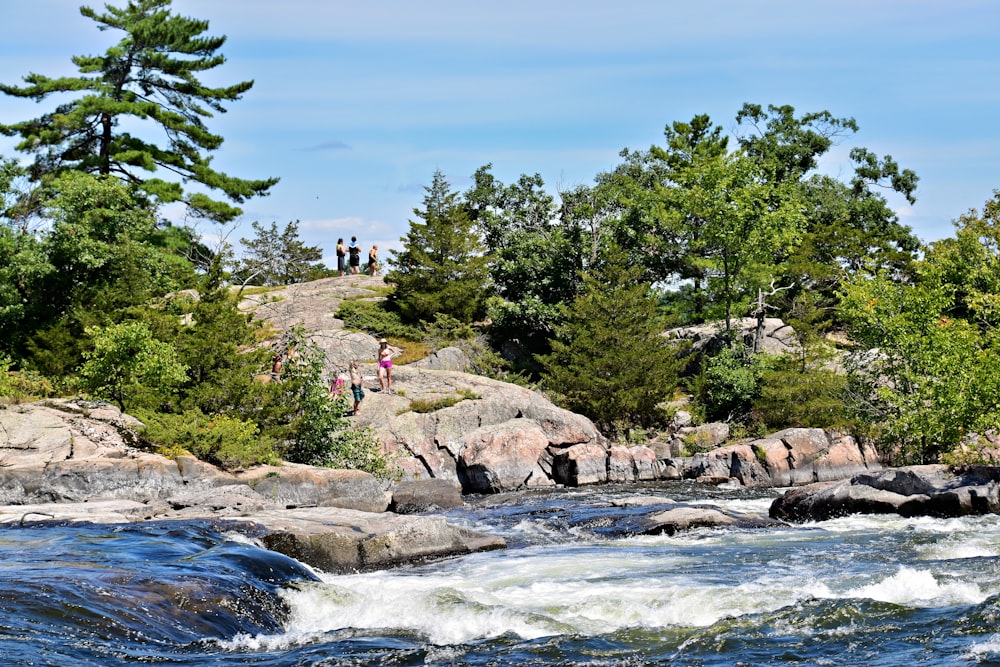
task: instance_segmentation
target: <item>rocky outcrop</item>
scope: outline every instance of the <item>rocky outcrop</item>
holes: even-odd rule
[[[607,481],[607,442],[588,418],[558,408],[539,393],[518,386],[463,372],[469,365],[468,355],[456,348],[445,348],[418,362],[393,366],[393,393],[380,392],[374,360],[379,343],[370,335],[343,331],[343,323],[333,316],[344,299],[381,298],[377,288],[384,284],[380,278],[350,276],[324,279],[244,296],[240,308],[267,322],[277,333],[301,325],[308,333],[309,339],[324,351],[327,376],[335,376],[344,371],[351,359],[360,359],[366,394],[355,422],[372,427],[405,480],[440,479],[459,482],[464,492],[497,492],[562,484],[575,485]],[[587,462],[580,457],[585,450]]]
[[[580,415],[558,408],[538,393],[522,387],[475,375],[451,371],[437,371],[400,366],[393,369],[394,394],[371,391],[363,402],[358,422],[372,427],[407,479],[437,478],[458,481],[465,492],[497,492],[557,485],[574,485],[606,481],[607,442],[590,420]],[[578,446],[585,446],[590,454],[600,460],[599,465],[583,474],[569,461],[575,461],[579,453]],[[436,402],[449,405],[430,412],[417,411]]]
[[[375,430],[386,453],[393,459],[405,480],[439,479],[460,484],[464,493],[492,493],[564,485],[684,479],[718,483],[734,480],[747,486],[788,486],[844,477],[878,467],[876,452],[847,437],[826,434],[818,429],[790,429],[757,441],[725,446],[731,433],[724,423],[695,425],[686,411],[678,409],[669,439],[643,447],[611,447],[589,419],[556,407],[542,395],[522,387],[463,372],[469,360],[460,350],[448,347],[418,362],[393,367],[393,394],[379,392],[374,363],[378,342],[366,334],[347,334],[333,314],[344,299],[377,298],[381,279],[350,275],[280,288],[244,298],[241,306],[280,332],[300,324],[326,353],[328,375],[340,373],[351,358],[361,359],[367,393],[356,421]],[[734,335],[750,344],[759,333],[761,352],[778,353],[799,349],[794,330],[779,319],[765,318],[759,331],[756,318],[733,320]],[[722,344],[724,324],[713,323],[668,331],[666,337],[690,342],[693,357]],[[682,453],[694,450],[708,453],[685,457]]]
[[[143,503],[133,500],[98,500],[80,503],[57,503],[0,507],[0,525],[23,525],[49,521],[111,524],[153,520],[213,520],[224,530],[240,533],[257,540],[266,548],[287,555],[322,571],[340,573],[386,568],[402,564],[506,547],[503,539],[449,524],[439,516],[408,516],[325,507],[283,509],[261,504],[259,495],[247,512],[221,513],[211,511],[208,505],[175,508],[163,503]],[[216,507],[230,503],[244,492],[225,491],[212,497]]]
[[[379,514],[322,508],[312,508],[291,512],[255,514],[253,524],[261,528],[260,540],[266,547],[328,572],[338,573],[378,569],[435,558],[505,548],[504,539],[449,524],[440,516],[406,516],[390,513]]]
[[[769,512],[773,518],[791,521],[817,521],[857,513],[873,514],[892,513],[908,516],[925,516],[952,517],[1000,512],[1000,468],[981,466],[958,469],[942,465],[922,465],[858,474],[848,479],[818,483],[790,490],[773,502]]]
[[[464,501],[461,494],[461,487],[457,483],[441,479],[427,479],[425,480],[404,480],[393,485],[392,494],[389,510],[396,513],[403,514],[423,513],[450,509],[464,506]]]
[[[638,535],[673,535],[680,532],[702,528],[764,529],[788,525],[783,522],[754,514],[734,511],[721,507],[710,505],[680,503],[668,498],[647,495],[620,498],[609,501],[599,514],[599,519],[595,521],[588,518],[591,514],[583,512],[578,520],[570,524],[574,530],[587,530],[605,538],[617,538]]]
[[[697,359],[703,354],[711,354],[720,350],[725,344],[725,321],[720,321],[672,329],[663,334],[669,339],[690,343],[690,351]],[[760,340],[758,348],[761,353],[780,354],[799,350],[800,346],[794,329],[779,318],[764,318],[760,332]],[[758,322],[755,318],[745,317],[731,320],[730,336],[735,340],[740,341],[750,348],[754,349],[754,339],[757,335]]]
[[[276,467],[264,466],[232,475],[187,455],[171,459],[135,448],[135,430],[140,424],[132,417],[104,404],[65,400],[9,406],[0,411],[0,505],[87,501],[97,499],[122,499],[145,503],[165,501],[183,494],[204,493],[210,496],[222,488],[242,487],[279,507],[332,506],[376,512],[385,511],[389,501],[379,482],[367,473],[288,464]]]
[[[778,521],[750,514],[734,512],[715,507],[707,506],[678,505],[646,516],[643,534],[652,535],[666,534],[673,535],[679,532],[700,528],[737,528],[741,529],[772,528],[783,524]]]
[[[427,357],[414,362],[410,365],[411,367],[432,370],[458,371],[465,372],[470,368],[470,360],[468,356],[464,351],[457,347],[447,347],[434,352]]]
[[[265,466],[231,474],[188,456],[170,459],[134,448],[136,420],[106,405],[69,401],[53,401],[0,408],[0,525],[48,520],[111,523],[157,520],[201,520],[230,521],[233,527],[260,540],[266,546],[326,571],[337,572],[386,567],[400,563],[504,547],[504,540],[451,525],[440,517],[399,515],[384,511],[391,500],[375,477],[361,471],[325,469],[299,465]],[[431,490],[426,483],[410,483],[409,500],[403,489],[392,500],[416,512],[461,503],[456,484]]]
[[[708,482],[737,481],[746,487],[792,486],[824,481],[845,479],[862,472],[882,469],[879,458],[870,444],[859,444],[852,436],[828,432],[821,429],[794,428],[780,431],[763,438],[721,447],[702,454],[668,460],[664,476],[677,479],[697,479]]]

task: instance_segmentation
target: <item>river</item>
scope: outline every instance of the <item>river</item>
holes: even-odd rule
[[[612,507],[612,500],[643,495],[766,515],[773,493],[677,484],[576,489],[469,498],[467,507],[449,512],[451,521],[505,536],[510,548],[387,571],[335,576],[317,572],[209,523],[108,526],[30,525],[0,529],[0,662],[4,665],[404,665],[862,665],[867,666],[1000,664],[1000,516],[949,519],[854,516],[806,525],[754,530],[702,529],[670,536],[629,535],[635,517],[652,509]]]

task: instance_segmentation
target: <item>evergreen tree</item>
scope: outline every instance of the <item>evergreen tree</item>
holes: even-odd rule
[[[323,271],[324,267],[316,264],[322,257],[322,250],[317,246],[307,246],[298,238],[298,221],[289,222],[281,233],[274,221],[268,229],[256,221],[251,224],[257,235],[252,239],[242,238],[241,242],[246,249],[245,257],[238,264],[233,276],[237,281],[269,286],[286,285],[306,281],[312,274]]]
[[[70,170],[115,176],[131,184],[141,184],[142,190],[158,202],[185,201],[194,213],[219,221],[231,220],[241,213],[240,209],[200,193],[185,193],[180,183],[156,177],[143,178],[140,173],[161,171],[223,193],[231,202],[240,203],[251,197],[265,194],[278,179],[244,180],[213,170],[207,153],[218,149],[224,140],[207,129],[204,119],[226,111],[223,103],[238,100],[253,84],[252,80],[218,88],[205,86],[196,76],[223,64],[226,58],[217,52],[226,38],[204,36],[208,22],[170,13],[171,0],[130,0],[124,9],[106,5],[107,13],[100,14],[85,5],[80,12],[97,23],[100,30],[121,30],[125,37],[102,55],[72,57],[80,76],[52,78],[34,72],[25,77],[23,87],[0,83],[0,91],[10,95],[38,100],[82,93],[77,99],[61,101],[54,110],[37,118],[0,127],[1,133],[22,138],[16,149],[32,153],[36,159],[29,169],[33,180],[45,182],[48,176]],[[148,138],[158,129],[168,140],[163,146]]]
[[[418,220],[411,220],[408,234],[400,240],[405,244],[401,251],[393,251],[392,270],[386,276],[386,281],[396,287],[389,300],[403,317],[410,322],[433,321],[437,313],[451,316],[466,324],[483,316],[488,273],[487,261],[471,220],[457,193],[453,192],[442,173],[437,170],[423,200],[423,209],[413,209]]]
[[[563,310],[564,319],[551,343],[552,353],[538,357],[543,369],[543,382],[565,408],[587,415],[607,433],[616,434],[632,426],[653,426],[663,417],[657,406],[672,395],[677,386],[680,365],[677,348],[662,336],[665,326],[648,284],[635,281],[636,270],[626,269],[622,253],[616,253],[609,261],[583,277],[583,293]]]

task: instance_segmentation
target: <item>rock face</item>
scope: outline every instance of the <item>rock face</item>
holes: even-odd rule
[[[257,538],[268,547],[326,571],[339,572],[388,567],[397,564],[503,547],[504,540],[447,524],[442,517],[406,516],[385,512],[390,500],[375,477],[361,471],[325,469],[299,465],[260,467],[231,475],[190,457],[167,458],[135,449],[131,443],[136,420],[106,406],[68,401],[53,401],[0,408],[0,524],[61,520],[106,523],[206,519],[232,521],[232,528]],[[426,483],[412,483],[408,501],[412,512],[462,503],[456,487],[428,489]]]
[[[374,428],[386,453],[395,460],[404,480],[436,479],[459,483],[463,492],[492,493],[553,486],[674,479],[698,479],[709,482],[738,481],[747,486],[789,486],[845,477],[879,467],[875,452],[847,437],[828,435],[816,429],[790,429],[758,441],[724,446],[730,435],[727,424],[691,425],[690,414],[678,410],[673,440],[644,447],[611,447],[589,419],[558,408],[539,394],[521,387],[462,372],[469,360],[461,351],[450,347],[416,363],[393,366],[393,394],[380,393],[374,363],[378,342],[366,334],[348,334],[333,314],[344,299],[381,298],[377,290],[383,280],[364,276],[347,276],[288,286],[245,298],[240,307],[281,331],[300,324],[326,353],[328,375],[338,375],[352,358],[361,359],[367,393],[356,421]],[[693,357],[722,343],[722,322],[668,331],[666,337],[690,341]],[[798,349],[795,331],[779,319],[764,319],[760,347],[763,352],[779,353]],[[758,327],[755,318],[733,320],[736,335],[752,343]],[[678,456],[692,447],[710,452],[690,457]]]
[[[941,465],[923,465],[860,474],[848,479],[818,483],[790,490],[773,502],[769,512],[773,518],[791,521],[823,520],[855,513],[895,513],[904,516],[924,516],[952,517],[1000,512],[1000,468],[983,466],[956,469]]]
[[[223,488],[244,487],[279,508],[322,505],[377,512],[385,511],[389,501],[375,477],[359,471],[334,470],[290,464],[278,467],[259,467],[245,473],[229,474],[187,455],[171,459],[136,449],[133,445],[136,420],[109,406],[70,401],[52,401],[13,406],[0,410],[0,505],[85,501],[97,499],[123,499],[146,503],[202,492],[212,494]]]
[[[299,324],[326,355],[326,375],[334,376],[344,371],[351,359],[360,359],[366,393],[356,422],[373,427],[387,453],[393,458],[406,481],[432,478],[459,482],[464,492],[495,492],[564,484],[574,485],[607,481],[607,442],[588,418],[558,408],[541,395],[521,387],[462,372],[469,364],[466,354],[455,348],[446,348],[413,364],[393,366],[393,394],[380,392],[374,360],[379,345],[373,336],[343,331],[343,323],[333,316],[343,299],[381,298],[376,289],[384,284],[381,278],[350,276],[324,279],[275,289],[243,298],[240,307],[281,332]],[[586,446],[586,463],[581,456],[582,450],[568,451],[577,446]],[[437,403],[445,406],[427,412],[425,406]]]
[[[465,492],[498,492],[563,484],[574,485],[607,481],[607,442],[589,419],[557,407],[539,394],[519,386],[461,372],[429,370],[400,366],[393,369],[394,394],[372,391],[363,401],[358,422],[373,427],[387,452],[395,457],[405,479],[423,479],[428,477],[457,481]],[[580,451],[577,447],[585,447],[592,461],[584,473],[576,464]],[[454,402],[432,412],[417,412],[418,406],[437,401]]]
[[[881,469],[878,455],[870,445],[861,445],[851,436],[832,433],[819,429],[795,428],[780,431],[760,439],[724,446],[702,454],[667,461],[668,470],[663,475],[678,479],[700,479],[704,481],[720,481],[735,480],[748,487],[793,486],[823,481],[845,479],[862,472]]]
[[[690,342],[693,355],[698,358],[703,353],[711,353],[720,350],[724,344],[723,335],[725,331],[725,321],[672,329],[664,334],[669,339]],[[793,328],[777,318],[764,318],[759,348],[760,353],[781,354],[798,350],[800,346]],[[752,349],[758,325],[756,318],[745,317],[731,320],[731,329],[736,338]]]

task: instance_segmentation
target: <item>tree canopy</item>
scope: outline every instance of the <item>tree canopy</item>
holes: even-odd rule
[[[184,201],[195,214],[217,221],[229,221],[241,213],[240,209],[196,190],[185,190],[184,183],[193,182],[211,191],[220,191],[229,201],[237,204],[268,192],[278,179],[246,180],[212,169],[210,153],[221,148],[223,137],[210,132],[204,120],[226,111],[225,103],[239,100],[253,85],[252,80],[221,87],[205,86],[197,76],[226,62],[218,52],[227,38],[205,35],[209,22],[172,14],[169,0],[130,0],[123,9],[107,5],[105,14],[84,5],[80,13],[98,23],[98,29],[124,32],[122,39],[101,55],[79,55],[72,58],[80,75],[54,78],[36,73],[25,75],[23,86],[0,84],[0,92],[41,102],[50,97],[76,96],[39,117],[1,126],[2,134],[21,137],[16,149],[35,156],[28,170],[33,181],[44,184],[53,176],[70,171],[110,175],[137,186],[157,203]]]
[[[432,184],[427,186],[422,208],[415,208],[409,231],[403,239],[404,248],[394,254],[386,281],[396,286],[390,301],[409,322],[432,321],[439,312],[467,323],[483,316],[487,282],[487,260],[470,218],[457,193],[453,191],[444,174],[438,171],[433,174]]]

